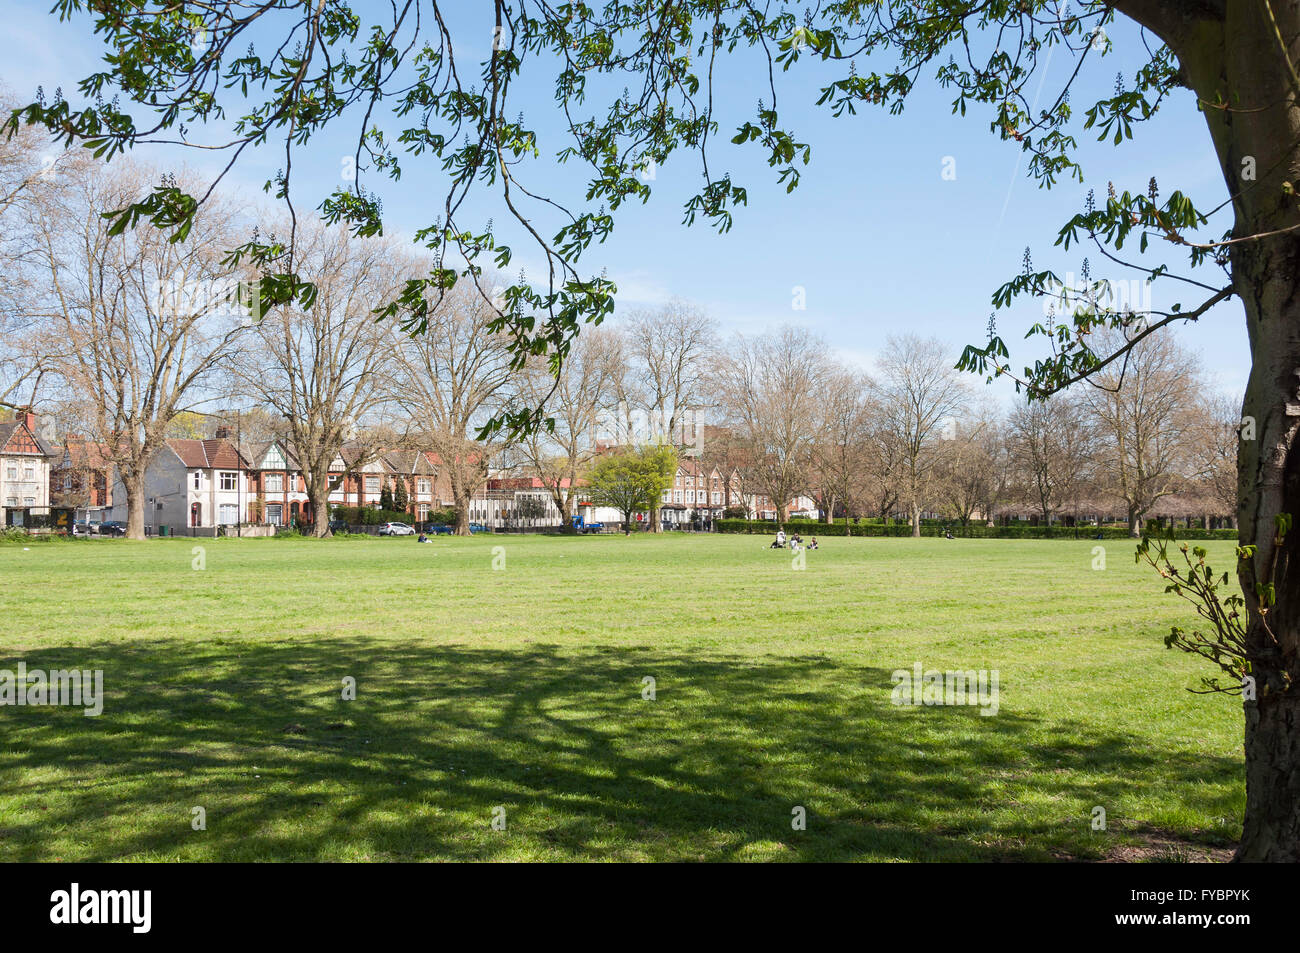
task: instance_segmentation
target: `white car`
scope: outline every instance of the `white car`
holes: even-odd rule
[[[398,522],[390,522],[381,525],[378,531],[378,535],[401,536],[415,535],[415,529],[411,526],[407,524]]]

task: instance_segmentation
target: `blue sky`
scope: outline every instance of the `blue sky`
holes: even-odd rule
[[[814,105],[824,75],[813,63],[781,76],[782,114],[814,152],[800,188],[787,195],[755,149],[730,145],[733,128],[750,117],[766,76],[751,59],[730,64],[714,87],[720,130],[710,167],[730,171],[749,188],[749,206],[740,210],[730,233],[681,224],[683,203],[700,182],[698,160],[684,154],[657,170],[650,204],[621,209],[613,238],[585,255],[579,271],[596,274],[603,266],[620,287],[619,308],[648,305],[679,295],[704,307],[729,332],[755,332],[783,323],[809,326],[841,359],[867,367],[890,333],[905,331],[937,336],[954,348],[982,340],[994,289],[1018,272],[1027,244],[1037,266],[1078,273],[1086,248],[1064,253],[1052,246],[1059,227],[1080,208],[1088,188],[1142,190],[1154,174],[1164,196],[1179,188],[1208,210],[1227,197],[1205,126],[1190,94],[1181,90],[1121,148],[1097,143],[1079,128],[1085,184],[1064,183],[1046,192],[1027,176],[1020,148],[989,133],[987,112],[973,107],[964,119],[950,115],[951,94],[923,82],[900,117],[875,109],[837,120]],[[0,78],[20,98],[61,85],[70,93],[101,54],[86,19],[61,24],[48,14],[48,4],[21,0],[8,18],[11,54],[0,69]],[[1244,387],[1249,357],[1240,305],[1232,300],[1177,334],[1200,355],[1217,386],[1234,392]],[[518,106],[541,135],[543,157],[523,174],[529,186],[559,198],[581,199],[579,168],[559,168],[552,157],[563,144],[545,72]],[[442,194],[440,174],[432,163],[409,159],[401,186],[381,186],[389,228],[411,232],[435,218]],[[1130,74],[1142,51],[1137,31],[1117,22],[1109,31],[1115,49],[1105,58],[1092,58],[1071,99],[1077,117],[1100,94],[1109,93],[1118,70]],[[321,138],[295,162],[300,207],[313,205],[338,182],[342,159],[355,146],[341,133]],[[230,185],[254,198],[262,181],[281,164],[282,152],[270,149],[241,165]],[[1018,338],[1042,312],[1029,303],[998,318],[1018,367],[1033,351]],[[461,58],[481,58],[489,50],[489,9],[454,24],[465,41]],[[1058,50],[1043,83],[1043,104],[1050,103],[1072,63]],[[540,255],[517,240],[515,265],[540,278]],[[1105,266],[1095,250],[1089,255],[1096,278],[1130,278]],[[1155,308],[1173,303],[1174,287],[1158,282],[1152,293]],[[500,235],[504,218],[485,198],[479,214],[494,216]],[[792,309],[794,288],[805,289],[807,310]],[[947,182],[940,174],[949,155],[955,162],[956,178]],[[203,157],[187,151],[183,160],[202,172]],[[1173,250],[1166,259],[1182,274],[1182,257]],[[145,153],[143,160],[176,161],[163,153]],[[1216,234],[1229,224],[1220,212],[1211,231]]]

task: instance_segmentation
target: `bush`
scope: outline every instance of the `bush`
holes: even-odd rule
[[[332,508],[332,519],[346,521],[350,526],[357,525],[377,525],[389,522],[397,522],[410,523],[414,521],[409,513],[392,510],[377,509],[370,507],[363,507],[337,505]]]
[[[457,510],[453,507],[446,507],[448,508],[431,511],[426,522],[435,525],[440,525],[455,526],[457,521]]]
[[[921,535],[925,537],[941,537],[949,527],[955,537],[971,538],[1052,539],[1130,539],[1126,527],[1063,526],[1005,525],[986,526],[980,523],[964,526],[922,521]],[[784,524],[788,529],[797,529],[801,534],[830,537],[855,536],[878,537],[911,537],[911,528],[907,523],[885,525],[878,523],[845,524],[842,520],[829,524],[806,520],[791,520]],[[725,533],[775,534],[779,525],[774,521],[720,519],[714,522],[715,531]],[[1196,528],[1175,529],[1175,538],[1194,540],[1210,539],[1237,540],[1237,529],[1207,530]]]

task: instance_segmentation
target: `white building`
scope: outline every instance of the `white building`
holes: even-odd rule
[[[34,516],[48,515],[50,470],[53,453],[36,432],[35,414],[23,413],[17,420],[0,424],[0,512],[5,526],[29,526]]]
[[[248,462],[228,439],[169,439],[156,454],[146,473],[145,488],[145,524],[147,532],[166,526],[177,535],[215,535],[218,526],[234,526],[248,521],[248,505],[256,498],[250,485]],[[127,520],[126,494],[119,473],[114,473],[112,520]]]

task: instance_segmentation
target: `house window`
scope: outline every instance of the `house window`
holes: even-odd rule
[[[431,481],[427,479],[419,479],[417,482],[417,494],[426,495],[431,492]]]
[[[682,494],[680,490],[676,490],[674,493],[674,502],[681,503],[682,499]]]
[[[266,514],[267,522],[274,525],[282,525],[282,518],[283,508],[282,504],[268,504],[266,508]]]
[[[17,481],[18,477],[18,470],[17,465],[13,463],[9,463],[7,467],[7,479],[10,481]]]
[[[192,485],[195,490],[200,490],[202,487],[202,471],[195,471],[193,474],[193,481]]]
[[[376,493],[380,492],[379,481],[379,476],[365,476],[365,492],[370,493]]]
[[[224,525],[233,525],[238,522],[238,508],[237,504],[221,504],[219,507],[219,522]]]
[[[73,480],[71,474],[66,474],[63,479],[63,487],[64,491],[71,491],[73,486]]]
[[[224,491],[232,491],[236,489],[236,473],[223,471],[219,475],[220,485],[220,489]]]
[[[283,492],[283,474],[267,474],[265,477],[265,488],[266,492]]]
[[[29,465],[24,467],[24,481],[31,481],[35,479],[35,471],[33,466]]]

